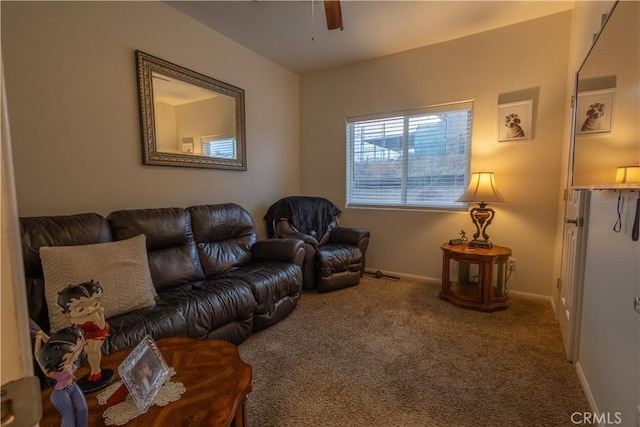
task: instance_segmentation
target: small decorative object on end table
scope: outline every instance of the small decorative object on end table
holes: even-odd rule
[[[439,295],[441,299],[448,301],[459,306],[486,311],[494,311],[500,309],[508,308],[508,292],[506,286],[506,275],[508,258],[512,255],[511,249],[505,247],[495,246],[491,248],[476,248],[465,245],[452,245],[444,243],[441,247],[443,253],[442,288]]]

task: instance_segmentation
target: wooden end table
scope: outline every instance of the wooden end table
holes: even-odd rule
[[[180,426],[245,427],[247,418],[246,403],[247,394],[251,391],[252,367],[240,359],[237,347],[229,342],[217,340],[199,340],[177,337],[158,340],[157,345],[168,365],[175,369],[176,374],[171,381],[184,383],[186,390],[179,400],[162,407],[152,405],[147,412],[138,416],[125,425],[130,426]],[[61,417],[50,401],[51,388],[42,391],[43,417],[39,424],[43,427],[60,427]],[[107,405],[98,405],[97,392],[85,395],[89,411],[89,426],[105,426],[102,413],[107,409]],[[110,368],[117,372],[117,367],[133,349],[125,349],[102,357],[101,368]],[[77,379],[88,372],[88,367],[84,366],[77,371]]]
[[[471,308],[486,311],[494,311],[500,309],[506,309],[508,305],[508,292],[506,286],[506,266],[512,253],[510,248],[498,246],[494,246],[490,249],[469,247],[468,245],[452,245],[444,243],[441,247],[443,254],[442,281],[442,288],[439,294],[440,298],[462,307]]]

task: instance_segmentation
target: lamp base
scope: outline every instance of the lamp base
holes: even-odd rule
[[[474,247],[490,249],[494,246],[493,245],[490,241],[486,240],[487,241],[479,240],[473,240],[469,242],[468,246],[470,247]]]

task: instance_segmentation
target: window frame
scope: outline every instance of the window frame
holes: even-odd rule
[[[346,208],[398,210],[457,211],[466,211],[469,203],[457,202],[453,200],[447,204],[427,203],[407,203],[407,194],[410,158],[409,151],[409,130],[408,121],[412,118],[433,114],[434,115],[458,111],[468,111],[466,134],[466,141],[463,146],[464,164],[464,174],[463,183],[460,189],[460,195],[466,190],[471,174],[471,167],[473,132],[474,100],[466,100],[434,105],[413,109],[348,117],[345,124],[346,157],[345,192]],[[399,157],[402,163],[400,197],[404,202],[398,203],[367,203],[360,201],[352,201],[352,187],[354,182],[356,149],[355,132],[350,126],[365,122],[386,119],[401,119],[403,124],[402,131],[402,153]],[[455,198],[460,196],[455,194]]]

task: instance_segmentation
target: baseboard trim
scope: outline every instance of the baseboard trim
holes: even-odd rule
[[[543,295],[531,293],[521,291],[511,290],[510,288],[509,293],[511,295],[516,296],[524,298],[529,299],[548,302],[551,307],[555,308],[553,300],[550,296]]]
[[[593,413],[599,415],[600,413],[598,409],[594,398],[583,370],[579,361],[576,361],[574,364],[575,371],[582,386],[588,404],[590,408]]]

